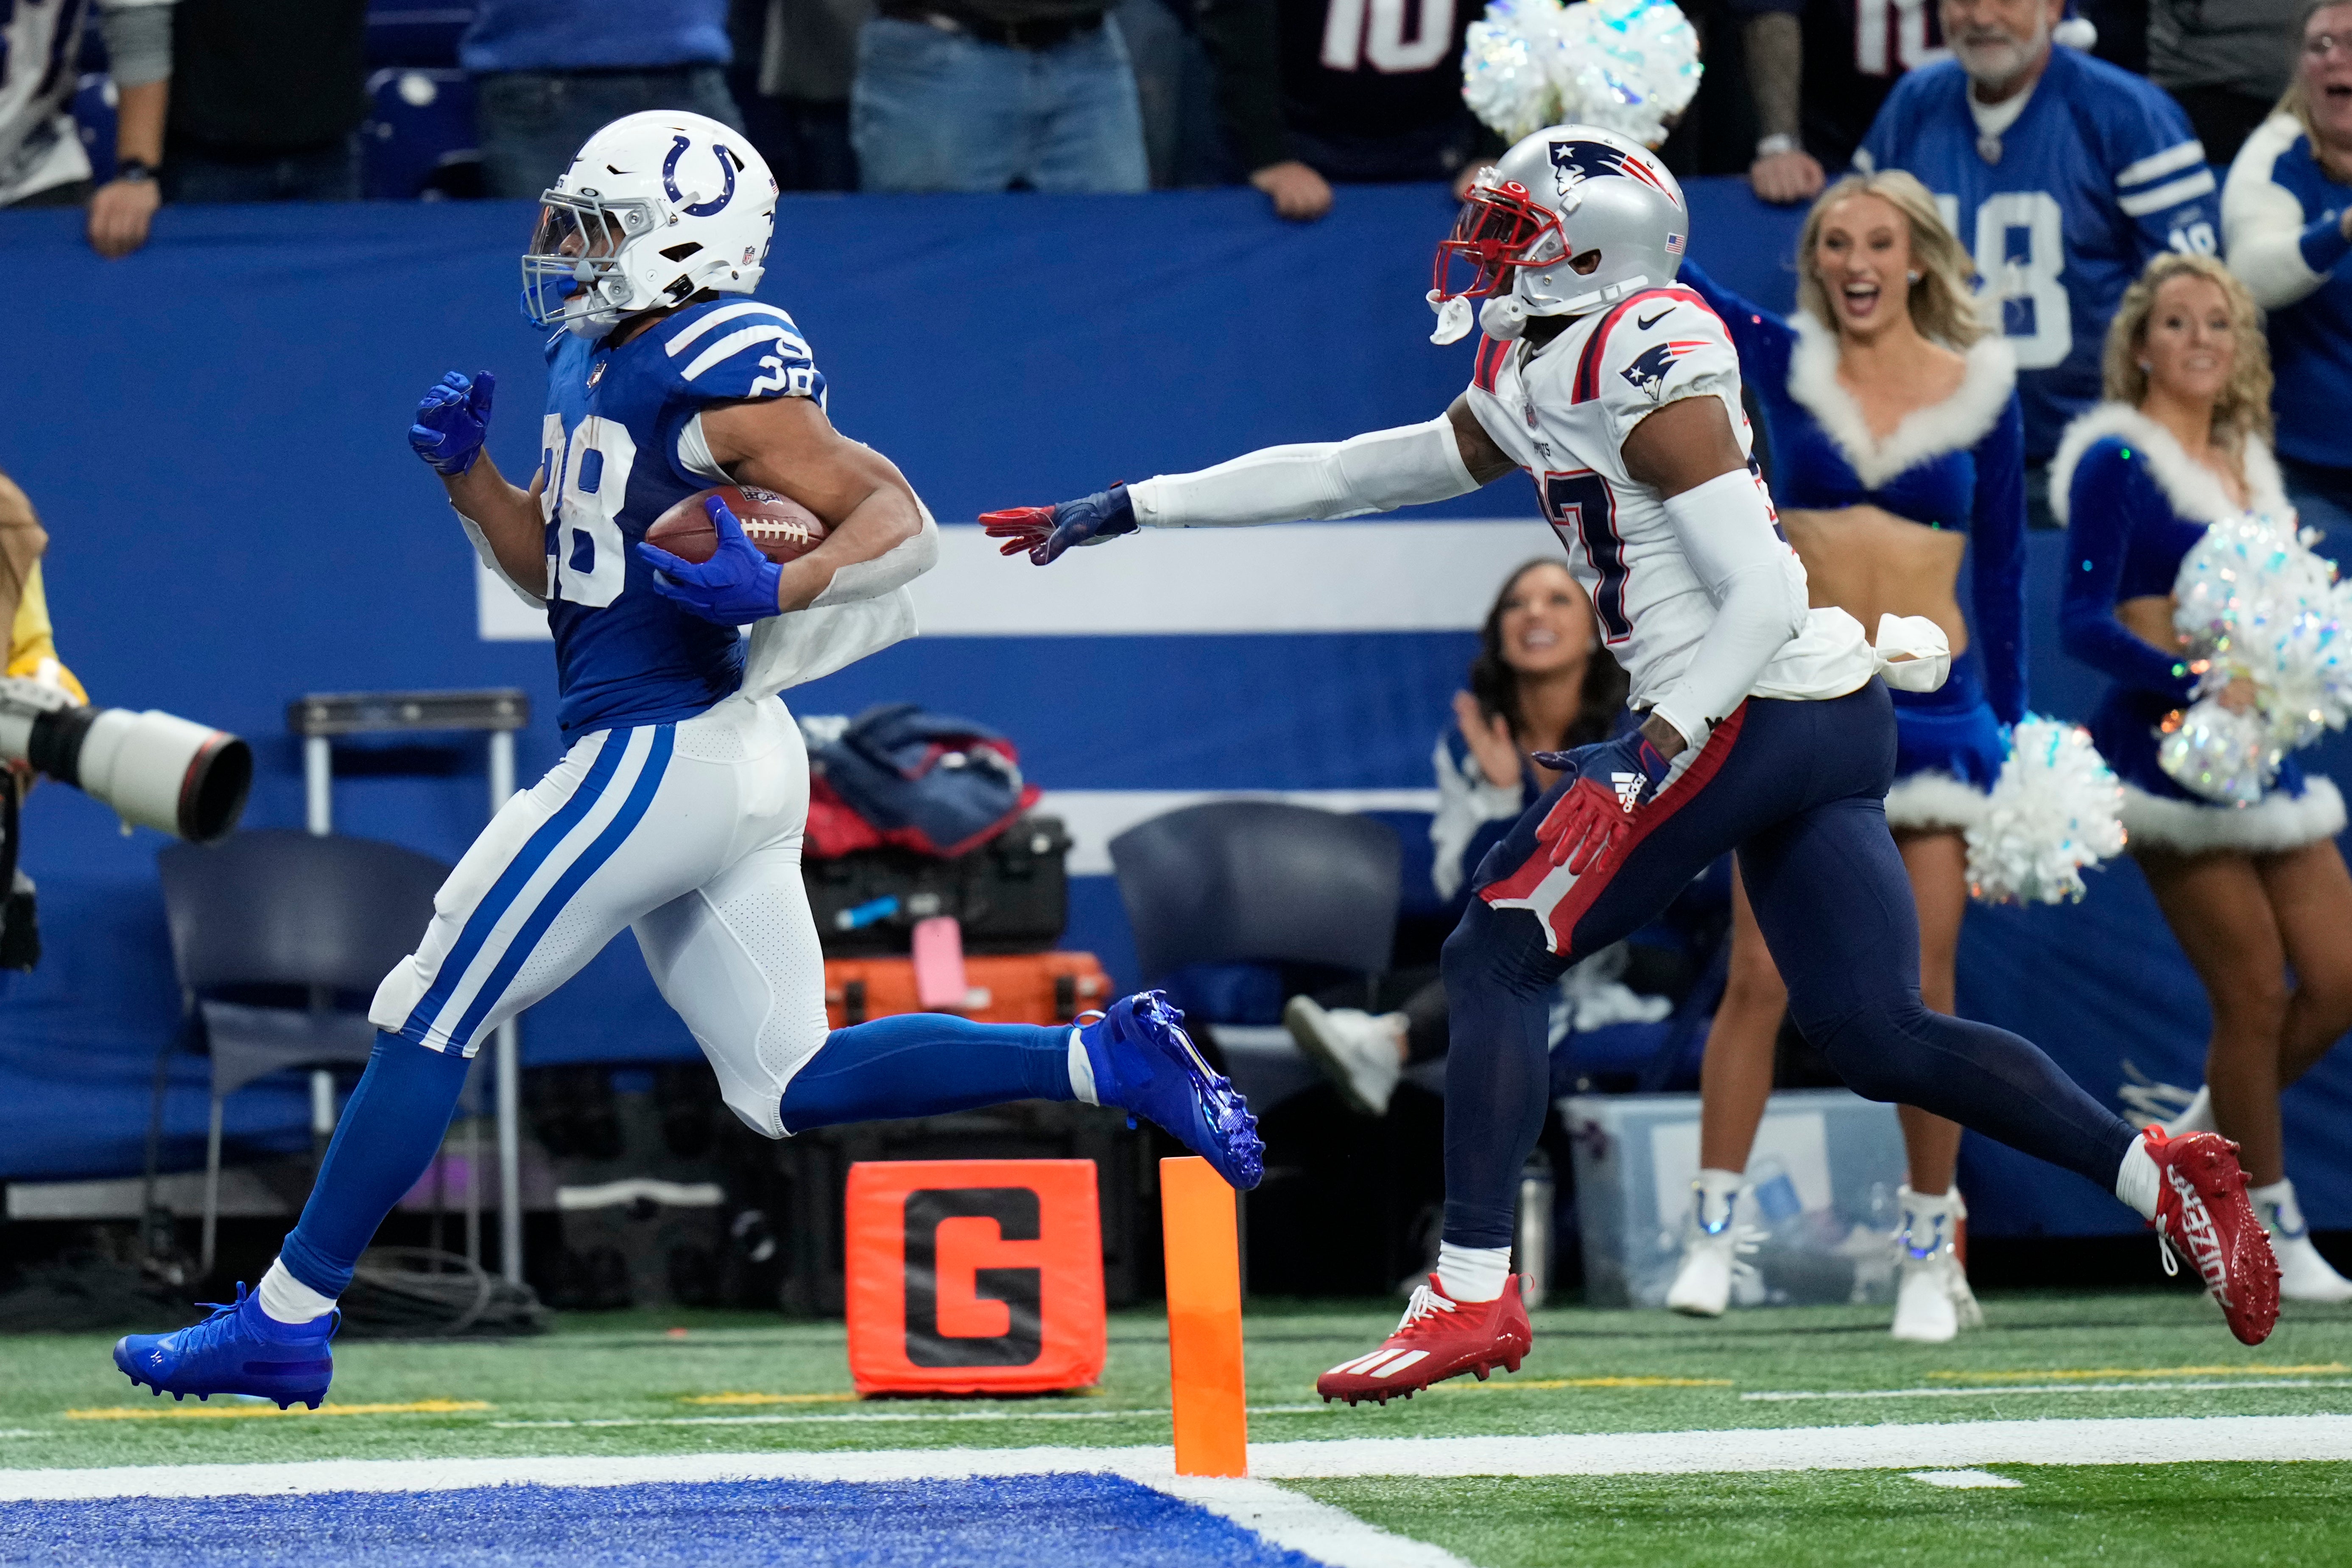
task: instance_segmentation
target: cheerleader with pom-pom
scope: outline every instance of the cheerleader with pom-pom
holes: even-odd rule
[[[2204,799],[2166,773],[2159,752],[2213,681],[2176,629],[2176,582],[2210,525],[2248,511],[2284,521],[2289,515],[2270,444],[2272,374],[2255,305],[2241,283],[2211,258],[2170,254],[2158,258],[2126,295],[2107,333],[2103,371],[2106,400],[2071,425],[2052,465],[2051,496],[2069,534],[2061,623],[2066,649],[2114,680],[2090,725],[2098,747],[2124,781],[2130,847],[2208,994],[2213,1019],[2205,1088],[2168,1132],[2218,1131],[2241,1144],[2256,1210],[2272,1231],[2287,1299],[2352,1300],[2352,1288],[2314,1249],[2284,1170],[2278,1092],[2309,1068],[2352,1024],[2352,881],[2334,841],[2347,816],[2336,785],[2284,759],[2250,805]],[[2252,675],[2238,675],[2208,697],[2231,714],[2253,711],[2262,694]]]
[[[1726,321],[1764,418],[1781,523],[1805,565],[1815,604],[1836,604],[1869,626],[1886,612],[1936,620],[1958,657],[1940,690],[1895,693],[1897,778],[1885,803],[1918,905],[1922,997],[1932,1009],[1953,1012],[1958,935],[1969,892],[1966,830],[1979,824],[2004,763],[2006,731],[2025,717],[2022,455],[2014,359],[2005,341],[1977,319],[1970,259],[1939,222],[1933,196],[1908,174],[1888,172],[1841,180],[1811,210],[1799,245],[1800,310],[1787,321],[1724,289],[1688,262],[1680,274]],[[1677,1311],[1712,1316],[1727,1307],[1740,1226],[1732,1210],[1770,1085],[1787,993],[1742,889],[1736,885],[1730,975],[1705,1050],[1700,1164],[1684,1261],[1667,1299]],[[1894,1334],[1935,1342],[1980,1321],[1952,1246],[1964,1210],[1952,1185],[1960,1127],[1908,1106],[1901,1109],[1911,1180],[1902,1192],[1901,1280]],[[1973,552],[1972,619],[1962,615],[1957,586],[1964,558]]]

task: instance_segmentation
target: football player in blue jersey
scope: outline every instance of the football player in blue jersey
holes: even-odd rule
[[[700,1043],[737,1117],[769,1138],[844,1121],[931,1114],[1033,1097],[1118,1106],[1165,1128],[1242,1189],[1260,1179],[1263,1151],[1243,1100],[1206,1067],[1159,993],[1127,997],[1078,1026],[991,1026],[929,1013],[827,1029],[822,955],[799,871],[809,776],[799,730],[776,694],[914,633],[907,583],[935,558],[936,526],[894,464],[831,427],[810,349],[785,311],[752,299],[772,237],[776,184],[741,134],[694,114],[646,111],[596,133],[543,199],[538,235],[522,261],[525,312],[553,334],[538,468],[527,489],[509,483],[482,450],[494,398],[490,377],[452,374],[425,394],[410,433],[486,563],[518,593],[546,608],[555,640],[565,754],[543,779],[504,806],[442,887],[421,945],[383,979],[370,1015],[381,1032],[299,1222],[257,1289],[179,1332],[121,1340],[117,1366],[160,1394],[236,1393],[317,1405],[328,1391],[336,1300],[379,1223],[436,1155],[475,1049],[499,1025],[558,987],[625,928],[632,929],[658,987]],[[820,545],[783,565],[767,560],[716,497],[706,502],[720,542],[708,563],[691,564],[642,542],[647,524],[703,489],[740,481],[796,500],[827,525]]]
[[[2151,258],[2167,249],[2209,254],[2217,248],[2216,184],[2182,110],[2154,84],[2052,40],[2065,13],[2064,0],[1942,0],[1940,23],[1953,58],[1911,70],[1894,87],[1855,155],[1856,167],[1907,170],[1936,194],[1947,223],[1973,253],[1988,302],[2016,353],[2028,460],[2046,463],[2068,422],[2100,397],[2100,345],[2120,298]]]

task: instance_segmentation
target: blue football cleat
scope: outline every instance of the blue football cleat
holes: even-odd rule
[[[1081,1028],[1081,1038],[1094,1073],[1097,1101],[1145,1117],[1205,1159],[1236,1190],[1253,1189],[1263,1177],[1263,1145],[1244,1100],[1226,1079],[1212,1071],[1182,1027],[1182,1016],[1160,991],[1148,991],[1116,1001],[1106,1015]]]
[[[282,1409],[299,1402],[315,1409],[323,1404],[333,1372],[330,1342],[340,1322],[339,1311],[307,1324],[282,1324],[264,1314],[258,1297],[239,1282],[235,1303],[202,1303],[215,1310],[202,1322],[164,1335],[124,1335],[114,1347],[113,1361],[135,1384],[150,1386],[158,1396],[168,1391],[178,1401],[192,1393],[202,1401],[217,1393],[269,1398]]]

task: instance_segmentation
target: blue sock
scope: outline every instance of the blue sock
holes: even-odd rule
[[[896,1016],[830,1033],[825,1042],[792,1079],[779,1108],[782,1123],[792,1132],[834,1124],[944,1113],[1024,1099],[1075,1100],[1068,1067],[1069,1026],[986,1025],[937,1013]]]
[[[327,1297],[339,1298],[350,1285],[356,1261],[387,1215],[432,1164],[454,1113],[471,1063],[455,1052],[440,1052],[380,1031],[367,1068],[343,1112],[297,1226],[284,1241],[279,1258],[297,1280]]]

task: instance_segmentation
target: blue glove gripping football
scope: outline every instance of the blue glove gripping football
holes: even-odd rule
[[[1027,553],[1034,564],[1049,564],[1072,547],[1096,544],[1114,537],[1136,531],[1139,526],[1124,483],[1103,491],[1052,507],[1024,507],[982,514],[980,520],[987,535],[1005,542],[1001,547],[1002,554]]]
[[[491,373],[482,372],[471,378],[455,371],[448,373],[421,398],[408,436],[412,447],[436,471],[448,478],[467,473],[481,450],[490,417],[495,382]]]
[[[709,562],[697,565],[651,544],[641,542],[635,546],[641,557],[656,568],[654,589],[700,617],[723,625],[740,626],[778,615],[781,569],[752,545],[723,500],[713,495],[704,504],[719,534],[719,545]]]

